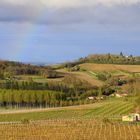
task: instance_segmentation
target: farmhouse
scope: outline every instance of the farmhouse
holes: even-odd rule
[[[122,116],[122,121],[127,122],[133,122],[140,121],[140,115],[136,113],[131,113],[133,114]]]
[[[116,93],[115,96],[119,98],[129,96],[126,94],[122,94]]]
[[[104,96],[98,97],[92,96],[87,98],[89,99],[87,100],[104,100],[106,98]]]
[[[97,98],[92,96],[87,98],[90,100],[95,100]]]

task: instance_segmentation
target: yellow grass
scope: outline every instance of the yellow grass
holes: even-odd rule
[[[102,86],[103,84],[103,82],[99,80],[94,78],[88,74],[84,72],[74,72],[73,74],[78,78],[82,80],[84,80],[91,84],[91,85],[98,86]]]
[[[84,63],[86,64],[81,64],[80,67],[89,71],[93,71],[97,72],[95,71],[99,72],[106,71],[107,72],[120,71],[135,72],[140,73],[140,65],[120,65],[106,64],[98,64],[88,63]]]
[[[65,73],[65,75],[69,75],[74,76],[81,80],[87,81],[89,83],[94,86],[102,86],[103,84],[103,82],[99,80],[94,77],[90,76],[88,73],[84,72],[69,72],[63,69],[60,69],[57,71]]]
[[[96,74],[98,72],[110,72],[117,76],[118,75],[122,75],[127,78],[129,77],[131,73],[140,73],[140,65],[123,65],[107,64],[99,64],[89,63],[85,63],[80,65],[81,69],[84,69],[88,71],[86,72],[82,71],[78,72],[68,72],[68,71],[64,69],[60,69],[56,71],[61,72],[65,74],[65,76],[68,75],[74,76],[82,80],[84,80],[91,84],[91,85],[96,86],[102,86],[104,83],[101,81],[97,79]],[[64,78],[58,80],[60,80],[60,81]],[[94,74],[95,71],[95,76]]]

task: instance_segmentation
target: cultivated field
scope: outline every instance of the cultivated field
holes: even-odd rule
[[[82,66],[80,67],[89,71],[96,71],[94,72],[98,71],[96,72],[106,71],[107,72],[120,71],[131,72],[129,73],[133,72],[140,73],[140,66],[138,65],[120,65],[106,64],[97,64],[90,63],[86,63],[79,65]]]
[[[127,99],[123,98],[121,99],[108,99],[107,101],[103,101],[93,104],[76,106],[60,108],[41,109],[15,110],[1,110],[0,115],[0,140],[95,140],[135,140],[140,140],[140,134],[139,136],[140,128],[140,124],[130,124],[121,122],[121,116],[124,114],[128,114],[132,112],[133,108],[133,98]]]
[[[69,107],[60,108],[36,109],[18,110],[1,110],[0,113],[0,122],[10,122],[21,121],[25,119],[30,120],[38,120],[57,119],[86,119],[103,118],[115,119],[119,120],[121,119],[121,115],[126,114],[132,113],[134,104],[130,101],[125,101],[125,99],[112,99],[110,100],[109,100],[97,103],[86,105],[75,106]]]
[[[98,86],[98,87],[103,85],[104,83],[104,81],[99,80],[97,75],[107,72],[106,73],[113,75],[111,76],[115,76],[124,77],[126,79],[131,78],[133,75],[133,73],[137,74],[138,77],[140,74],[140,66],[138,65],[123,65],[107,64],[99,64],[89,63],[85,63],[80,65],[79,65],[81,69],[80,71],[76,71],[72,72],[67,71],[67,69],[59,69],[56,71],[64,73],[66,75],[64,76],[69,75],[74,76],[79,79],[82,80],[86,81],[92,85],[94,86]],[[58,79],[61,80],[62,80],[62,78]],[[58,80],[57,78],[56,80]]]
[[[84,72],[79,71],[81,72],[69,72],[63,69],[61,69],[57,71],[65,73],[65,75],[70,75],[75,77],[83,81],[83,80],[88,82],[89,83],[94,86],[102,86],[103,84],[103,82],[99,80],[95,77],[93,77],[93,75],[88,74],[90,73]]]
[[[114,77],[115,75],[122,76],[131,77],[132,75],[132,73],[137,73],[137,75],[140,75],[140,66],[138,65],[123,65],[105,64],[99,64],[89,63],[85,63],[80,65],[80,68],[86,70],[86,71],[69,72],[65,69],[59,69],[56,71],[63,73],[63,75],[64,77],[56,78],[48,79],[50,78],[45,78],[42,76],[36,75],[20,75],[16,76],[19,80],[20,82],[25,81],[29,81],[27,80],[31,79],[35,82],[43,83],[50,82],[60,82],[66,77],[64,76],[74,76],[79,79],[82,80],[86,81],[92,85],[95,86],[101,86],[105,83],[97,78],[97,74],[104,72],[106,72],[111,73]]]
[[[91,104],[75,106],[67,107],[52,108],[40,109],[11,109],[0,109],[0,140],[113,140],[128,140],[140,140],[140,134],[139,136],[140,128],[140,124],[130,124],[121,122],[121,116],[124,114],[130,114],[133,110],[134,104],[134,97],[128,97],[126,98],[111,98],[107,100],[103,101],[99,101],[95,103]]]
[[[36,122],[29,124],[6,124],[0,125],[0,140],[113,140],[140,140],[140,134],[139,136],[140,129],[140,125],[131,124],[123,124],[107,122],[99,121],[95,119],[91,120],[83,120],[85,121],[77,120],[51,120]]]

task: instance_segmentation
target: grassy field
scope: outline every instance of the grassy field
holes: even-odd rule
[[[87,119],[102,118],[107,117],[105,118],[116,119],[121,119],[121,115],[131,113],[133,108],[133,103],[129,102],[131,101],[126,101],[123,99],[112,99],[109,101],[105,101],[88,105],[75,106],[71,107],[60,108],[36,110],[14,110],[16,111],[11,110],[1,111],[0,114],[0,122],[2,122],[21,121],[25,119],[30,120],[37,120],[56,119]]]
[[[103,84],[103,82],[99,80],[95,77],[94,77],[87,72],[80,72],[82,71],[74,72],[69,72],[63,69],[61,69],[57,71],[65,73],[65,75],[70,75],[75,77],[81,80],[87,81],[89,83],[94,86],[102,86]]]
[[[121,71],[133,73],[133,72],[140,73],[140,66],[138,65],[120,65],[106,64],[99,64],[87,63],[83,63],[85,64],[81,64],[80,67],[89,71],[92,71],[97,72],[95,71],[99,72],[103,71],[110,72],[119,71],[117,72]]]
[[[31,79],[35,82],[41,83],[45,83],[51,81],[60,81],[64,78],[59,78],[51,79],[42,77],[44,76],[34,75],[17,75],[19,76],[15,76],[21,80],[18,81],[29,81],[27,80]]]

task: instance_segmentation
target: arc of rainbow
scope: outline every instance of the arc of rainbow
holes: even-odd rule
[[[36,23],[40,21],[40,19],[44,17],[45,13],[45,11],[46,11],[43,7],[42,10],[39,11],[37,15],[34,15],[33,19],[35,20],[31,21],[35,23],[30,23],[25,25],[25,30],[27,31],[24,31],[25,33],[21,39],[19,40],[18,45],[18,51],[17,49],[14,53],[19,60],[22,56],[23,52],[27,49],[28,45],[26,43],[30,40],[31,34],[32,32],[32,34],[36,32],[36,28],[34,27],[37,26],[33,24]],[[28,53],[27,55],[29,55]]]

